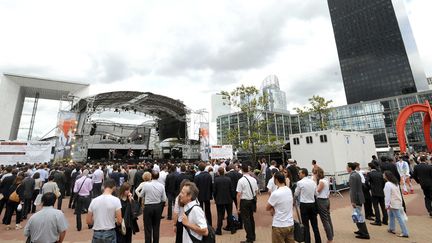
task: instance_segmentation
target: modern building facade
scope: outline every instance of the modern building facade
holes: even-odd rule
[[[349,131],[360,131],[370,133],[374,135],[375,143],[377,147],[388,148],[386,147],[398,148],[398,144],[396,130],[396,121],[399,114],[402,109],[409,105],[417,103],[424,103],[426,99],[432,104],[432,91],[425,91],[416,93],[386,98],[332,108],[328,116],[328,128]],[[262,116],[270,122],[267,130],[262,132],[263,136],[277,135],[277,138],[287,143],[290,134],[318,131],[320,130],[319,119],[313,114],[305,116],[301,116],[297,114],[289,114],[270,112],[264,112],[265,116]],[[423,119],[422,114],[416,113],[410,117],[407,123],[406,132],[408,146],[416,150],[423,150],[426,146],[424,140],[422,124]],[[218,144],[225,144],[227,141],[227,134],[229,130],[235,128],[242,129],[246,129],[245,116],[240,113],[232,113],[234,114],[225,115],[218,117],[217,122]]]
[[[265,78],[262,83],[261,90],[262,94],[267,94],[269,98],[269,105],[264,109],[266,110],[274,112],[287,112],[287,109],[286,96],[285,92],[280,89],[279,81],[276,75],[270,75]]]
[[[406,12],[402,0],[328,0],[329,7],[338,53],[341,70],[348,104],[378,99],[423,91],[429,89]]]
[[[87,84],[78,83],[35,77],[13,74],[5,73],[0,78],[0,103],[1,107],[0,119],[2,122],[2,127],[0,130],[0,140],[13,140],[17,139],[22,113],[24,102],[26,97],[30,97],[34,98],[34,103],[28,130],[28,140],[31,139],[34,121],[37,110],[38,99],[63,100],[70,100],[77,96],[86,96],[89,91],[89,85]]]

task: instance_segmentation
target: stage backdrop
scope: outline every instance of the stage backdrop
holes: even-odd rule
[[[24,163],[32,163],[49,162],[50,160],[52,144],[48,141],[29,141],[25,142],[0,142],[0,164],[10,165],[11,164],[16,164],[17,162]]]
[[[200,123],[199,135],[200,139],[200,148],[201,160],[206,161],[210,160],[209,159],[209,123]]]
[[[71,158],[72,147],[74,146],[75,142],[75,136],[77,124],[77,114],[72,112],[66,111],[61,111],[58,113],[57,134],[58,138],[56,146],[56,153],[55,157],[56,161],[66,158]]]

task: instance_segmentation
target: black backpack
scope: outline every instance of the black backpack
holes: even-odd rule
[[[207,236],[203,236],[202,240],[197,239],[197,238],[192,235],[189,228],[185,227],[185,228],[189,235],[193,243],[215,243],[216,241],[216,236],[214,228],[207,223],[208,234]],[[198,206],[198,204],[195,204],[189,209],[185,212],[186,216],[188,216],[193,208],[196,206]]]

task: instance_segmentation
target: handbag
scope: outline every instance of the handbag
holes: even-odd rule
[[[250,187],[253,197],[252,202],[253,200],[253,207],[252,205],[253,212],[256,212],[257,208],[257,197],[254,193],[253,189],[250,182],[247,178],[246,176],[245,178],[248,182],[250,186]]]
[[[296,242],[304,242],[305,240],[305,229],[300,216],[299,211],[297,206],[293,206],[296,208],[297,218],[298,216],[298,221],[294,220],[294,238]]]
[[[121,224],[120,231],[122,235],[126,235],[127,230],[126,227],[124,218],[123,217]]]
[[[19,186],[18,186],[16,190],[11,193],[9,197],[9,200],[13,202],[20,202],[20,198],[17,192],[15,191],[17,190]]]
[[[41,193],[39,193],[35,199],[33,203],[35,206],[39,206],[42,202],[42,198],[43,194]]]

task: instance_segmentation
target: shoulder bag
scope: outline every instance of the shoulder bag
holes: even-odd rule
[[[15,202],[20,202],[20,198],[17,192],[17,188],[18,189],[20,185],[10,194],[9,199],[10,201]]]
[[[197,238],[192,235],[190,230],[188,227],[184,227],[193,243],[200,243],[198,242],[207,243],[215,243],[216,241],[216,236],[214,228],[207,223],[207,226],[208,232],[207,236],[203,236],[202,240],[197,239]],[[195,206],[199,206],[196,204],[189,209],[185,212],[185,214],[187,217]]]

